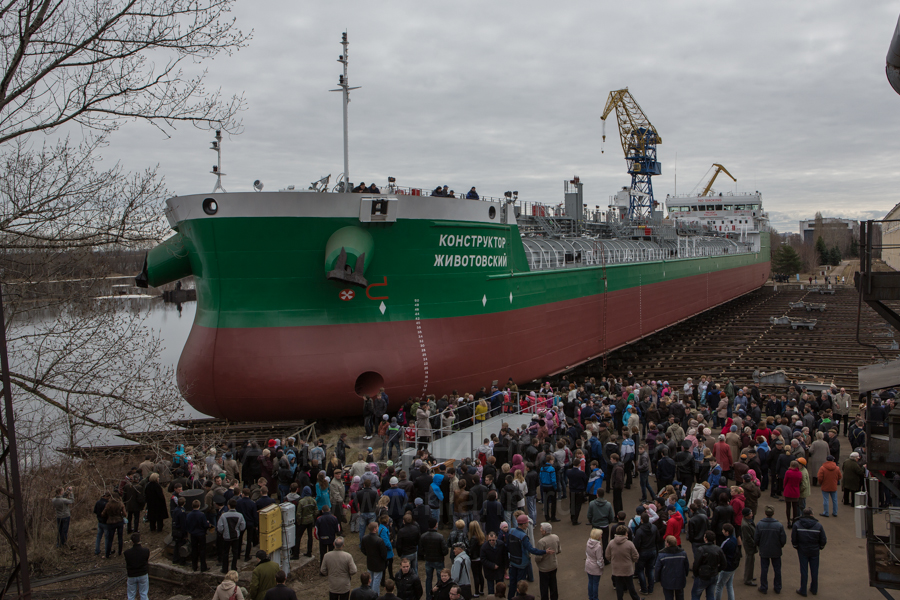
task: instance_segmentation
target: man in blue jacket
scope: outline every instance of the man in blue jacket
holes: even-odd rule
[[[527,515],[521,514],[517,519],[517,528],[510,530],[508,540],[509,562],[509,587],[511,596],[516,588],[518,581],[526,579],[526,573],[531,564],[530,554],[538,555],[553,554],[555,550],[540,550],[532,546],[527,534],[527,529],[529,520]]]
[[[801,518],[796,521],[792,529],[792,545],[797,551],[800,565],[801,577],[800,589],[796,592],[803,597],[807,596],[807,584],[809,575],[811,575],[811,581],[809,581],[809,590],[813,595],[817,594],[817,585],[820,550],[824,548],[827,542],[826,534],[822,525],[815,519],[811,508],[807,507],[803,510]]]
[[[654,571],[655,579],[662,587],[665,600],[682,600],[687,581],[687,577],[690,567],[686,552],[677,546],[677,541],[675,537],[670,535],[665,538],[665,547],[657,556]]]
[[[738,554],[739,546],[733,525],[729,523],[725,523],[722,527],[722,534],[726,537],[720,546],[725,556],[727,566],[719,572],[716,587],[716,597],[721,598],[723,594],[723,590],[727,590],[728,598],[733,597],[733,581],[735,572],[739,564],[740,559],[740,555]]]

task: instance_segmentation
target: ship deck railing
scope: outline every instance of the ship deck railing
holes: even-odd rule
[[[530,270],[536,271],[594,266],[608,266],[622,264],[693,258],[747,254],[754,252],[754,248],[725,238],[707,238],[700,245],[682,244],[668,240],[658,242],[638,240],[592,240],[588,238],[572,238],[524,237],[522,240]]]
[[[434,189],[419,188],[404,186],[391,185],[380,188],[382,194],[405,195],[432,197]],[[497,203],[503,203],[506,199],[502,197],[496,197],[479,194],[479,198],[471,201],[481,201]],[[466,197],[468,190],[457,193],[453,189],[454,195],[452,198],[459,199],[467,199]],[[450,196],[435,196],[434,197],[447,198]]]

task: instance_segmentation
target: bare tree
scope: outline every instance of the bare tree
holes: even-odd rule
[[[180,121],[233,125],[232,121],[244,101],[237,97],[224,102],[219,93],[208,93],[203,86],[204,74],[188,77],[181,68],[184,61],[200,61],[242,47],[248,40],[227,17],[234,0],[10,0],[0,7],[0,43],[5,67],[0,87],[0,144],[36,132],[52,130],[69,122],[104,132],[116,130],[125,119],[144,119],[166,128]],[[158,63],[151,55],[166,58]]]
[[[205,72],[189,76],[203,60],[238,50],[250,40],[228,14],[235,0],[8,0],[0,6],[0,51],[4,57],[0,93],[0,267],[7,306],[12,378],[21,438],[33,448],[46,448],[48,441],[71,445],[97,438],[98,429],[128,436],[133,430],[157,426],[178,415],[181,405],[171,372],[160,365],[160,340],[146,329],[144,310],[126,310],[99,297],[108,295],[109,262],[104,257],[149,245],[168,234],[162,213],[166,189],[154,169],[129,175],[117,165],[102,169],[97,151],[126,120],[148,121],[167,134],[181,122],[230,130],[240,129],[237,116],[244,104],[243,97],[225,97],[204,87]],[[56,138],[61,131],[85,131],[83,139]]]

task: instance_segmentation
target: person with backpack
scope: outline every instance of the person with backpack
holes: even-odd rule
[[[727,565],[725,569],[721,570],[718,575],[716,586],[716,598],[721,598],[723,590],[727,590],[728,596],[728,600],[734,600],[734,596],[733,581],[735,572],[739,565],[741,557],[741,551],[740,546],[736,537],[734,526],[726,523],[721,530],[726,539],[720,545],[721,549],[725,556]]]
[[[297,504],[295,545],[293,549],[293,555],[299,559],[300,544],[305,531],[307,537],[307,548],[305,556],[312,557],[313,537],[313,530],[315,525],[317,508],[316,503],[309,486],[305,486],[301,492],[301,496]]]
[[[642,510],[639,517],[640,524],[634,530],[633,542],[638,552],[639,557],[636,568],[639,581],[641,594],[652,594],[654,585],[654,569],[657,562],[657,552],[660,535],[659,529],[650,523],[650,515],[648,511]]]
[[[541,467],[539,475],[541,488],[544,500],[544,510],[545,520],[552,522],[560,521],[556,518],[557,500],[557,487],[558,483],[556,469],[554,468],[552,455],[548,455],[545,459],[544,465]]]
[[[705,590],[707,600],[714,600],[716,591],[719,573],[727,568],[727,561],[723,550],[715,544],[716,533],[709,529],[704,536],[704,544],[697,548],[692,569],[694,576],[694,581],[691,593],[692,600],[700,600]]]
[[[472,599],[472,576],[471,561],[466,551],[468,545],[464,542],[457,542],[452,545],[452,550],[454,557],[451,566],[451,579],[460,587],[460,595],[466,600]]]
[[[527,533],[529,520],[527,515],[523,514],[516,518],[517,527],[510,529],[508,534],[509,570],[509,583],[510,589],[514,589],[519,580],[525,580],[531,568],[531,554],[542,555],[549,553],[555,553],[554,549],[543,550],[535,548],[531,543]]]

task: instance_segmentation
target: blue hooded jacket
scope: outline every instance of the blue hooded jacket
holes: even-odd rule
[[[331,505],[329,490],[327,484],[325,489],[321,489],[318,482],[316,484],[316,492],[315,497],[316,501],[317,509],[321,511],[323,507]]]
[[[440,485],[444,479],[444,475],[439,473],[434,475],[430,488],[430,492],[428,500],[429,507],[433,509],[440,508],[440,503],[443,501],[444,497],[442,490],[440,489]]]

